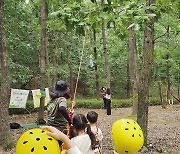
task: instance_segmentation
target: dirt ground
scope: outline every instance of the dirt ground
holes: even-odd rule
[[[140,154],[156,154],[160,153],[169,154],[180,154],[180,105],[173,105],[168,107],[168,109],[162,109],[161,106],[155,106],[149,107],[149,115],[148,138],[148,147],[143,147],[140,152],[137,153]],[[95,111],[99,114],[98,125],[101,129],[103,133],[104,138],[103,141],[103,154],[113,154],[113,144],[110,133],[113,122],[119,119],[124,118],[129,118],[131,115],[131,108],[121,108],[117,109],[112,109],[112,115],[107,117],[105,109],[92,109]],[[23,115],[12,115],[11,118],[11,122],[24,123],[30,123],[35,122],[35,121],[37,117],[37,113],[31,113],[33,114]],[[22,134],[23,130],[14,130],[12,131],[13,139],[14,143],[16,143],[18,138]],[[93,110],[91,109],[85,109],[80,108],[82,109],[75,109],[75,113],[74,114],[80,113],[85,114],[87,114],[87,112]],[[2,151],[2,148],[0,151],[1,154],[14,154],[15,152],[15,146],[12,150],[6,151]]]

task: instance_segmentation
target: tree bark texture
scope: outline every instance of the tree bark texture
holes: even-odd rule
[[[103,49],[105,61],[106,72],[107,78],[106,80],[107,84],[107,88],[111,89],[110,88],[110,70],[108,58],[107,49],[106,34],[105,25],[105,21],[103,17],[102,20],[102,35],[103,45]],[[104,0],[101,1],[103,6],[104,3]]]
[[[126,93],[128,99],[129,97],[130,99],[130,96],[132,92],[131,83],[130,78],[129,65],[129,58],[127,61],[127,85],[126,83],[127,95]]]
[[[129,54],[128,58],[129,64],[129,71],[130,77],[132,88],[133,105],[133,110],[132,114],[135,115],[137,114],[138,104],[138,100],[137,96],[138,92],[139,73],[139,69],[137,57],[138,57],[137,50],[136,42],[136,38],[135,33],[134,26],[130,26],[128,30],[129,34],[128,40]]]
[[[98,61],[97,56],[98,58],[97,54],[96,41],[97,43],[96,35],[96,31],[97,30],[93,29],[93,34],[94,46],[94,50],[93,48],[94,52],[95,62],[94,67],[95,65],[95,69],[96,75],[95,73],[96,77],[95,76],[96,80],[96,97],[99,98],[99,88],[100,90],[99,85],[99,78],[98,69],[97,65],[98,67],[97,63],[97,59]]]
[[[8,110],[9,106],[10,90],[10,77],[8,59],[8,54],[6,44],[6,40],[4,28],[3,17],[3,0],[1,0],[0,3],[0,61],[2,78],[2,82],[0,88],[0,146],[4,147],[8,146],[11,142],[10,130],[9,123],[9,114]]]
[[[47,84],[45,84],[49,87],[51,84],[50,70],[50,64],[49,55],[49,51],[46,45],[46,59],[45,57],[46,61],[47,77]]]
[[[46,28],[47,12],[47,4],[46,0],[41,0],[41,41],[40,58],[40,67],[41,83],[41,90],[44,90],[46,85],[45,74],[46,65],[45,61],[46,53]],[[40,106],[38,114],[38,119],[44,118],[44,97],[41,97],[40,102]]]
[[[169,70],[169,55],[167,55],[166,60],[166,79],[167,85],[167,89],[165,90],[167,90],[166,94],[167,93],[166,99],[166,103],[165,106],[166,104],[165,108],[166,108],[170,101],[170,89],[171,91],[170,87],[170,83]]]
[[[171,87],[170,83],[169,68],[169,53],[167,53],[166,58],[166,75],[167,89],[167,93],[166,106],[166,108],[169,103],[170,105],[170,89],[171,91],[170,87],[171,89],[170,85]],[[167,43],[166,42],[167,48],[168,50],[169,48],[169,38],[170,26],[167,26],[166,30],[167,32],[166,41]]]
[[[180,97],[180,74],[178,74],[178,94],[177,95],[179,99]]]
[[[154,18],[151,18],[149,22],[148,20],[145,24],[144,37],[144,50],[143,55],[142,68],[140,73],[140,77],[138,91],[138,107],[137,120],[143,131],[144,135],[144,145],[147,145],[147,137],[148,119],[148,105],[149,107],[148,101],[148,97],[149,89],[148,89],[150,82],[152,69],[153,61],[154,41],[153,43],[154,37]],[[149,6],[156,3],[156,1],[154,0],[147,0],[146,5]],[[151,13],[151,11],[147,9],[146,12],[147,14]]]
[[[165,102],[163,100],[161,86],[162,82],[161,81],[161,76],[159,75],[157,76],[158,88],[159,92],[160,100],[162,107],[162,108],[166,108]]]
[[[167,102],[163,101],[162,91],[161,84],[162,86],[161,77],[158,69],[158,65],[156,64],[154,64],[156,71],[156,77],[158,85],[159,95],[162,108],[166,108],[166,104],[165,103]],[[154,83],[154,82],[153,81],[153,83]]]

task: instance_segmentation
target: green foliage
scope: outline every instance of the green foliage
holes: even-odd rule
[[[24,2],[23,2],[19,0],[15,1],[11,0],[7,0],[5,3],[4,16],[5,25],[7,41],[7,49],[9,53],[10,64],[11,74],[11,82],[17,84],[23,84],[28,82],[31,77],[32,77],[34,72],[36,72],[39,68],[37,67],[38,63],[38,52],[39,42],[38,27],[39,29],[38,22],[38,18],[35,17],[38,13],[36,9],[35,11],[36,5],[31,5],[31,7],[27,7],[24,0]]]
[[[11,78],[11,82],[14,84],[21,83],[23,84],[28,82],[32,76],[32,72],[34,71],[30,70],[30,68],[13,62],[10,63],[11,75],[12,73]]]
[[[82,63],[78,88],[78,94],[90,97],[95,95],[96,83],[96,72],[94,68],[88,68],[89,61],[90,49],[96,47],[97,51],[97,62],[93,54],[93,62],[97,64],[98,68],[99,82],[100,87],[106,85],[106,75],[102,45],[101,22],[102,18],[105,18],[107,42],[107,50],[109,58],[111,73],[111,86],[113,98],[127,98],[127,86],[129,83],[129,78],[127,73],[128,45],[127,41],[128,37],[128,28],[134,26],[136,31],[139,63],[141,65],[143,49],[143,38],[144,22],[155,16],[155,46],[154,61],[158,64],[161,77],[164,84],[166,83],[166,67],[167,61],[165,58],[168,53],[169,55],[168,61],[170,68],[170,74],[171,84],[175,90],[178,84],[177,79],[180,69],[180,54],[179,15],[179,1],[175,0],[169,0],[165,1],[161,0],[157,0],[157,5],[147,7],[144,1],[140,0],[125,1],[109,0],[104,4],[102,5],[100,1],[67,0],[65,1],[48,0],[47,38],[50,64],[49,68],[46,68],[46,74],[53,75],[54,69],[52,62],[53,56],[54,54],[57,64],[58,79],[62,79],[69,82],[69,68],[67,65],[67,56],[68,58],[67,48],[68,46],[70,63],[73,71],[73,79],[75,84],[82,48],[82,41],[85,29],[89,27],[88,38],[86,40],[85,50]],[[28,4],[20,0],[5,0],[4,17],[7,41],[7,47],[9,54],[11,74],[11,82],[15,85],[21,86],[29,82],[35,76],[39,76],[39,62],[40,38],[40,1],[29,1]],[[92,28],[96,30],[97,40],[95,44],[93,42]],[[147,9],[151,10],[151,14],[147,15],[145,11]],[[167,27],[171,28],[167,37]]]
[[[76,108],[97,108],[102,109],[103,107],[103,100],[99,99],[98,100],[96,99],[76,99]],[[111,104],[111,108],[116,108],[131,107],[132,105],[132,100],[130,99],[113,99]],[[148,105],[152,106],[156,105],[160,105],[160,101],[159,98],[155,97],[150,97],[149,102],[150,104]],[[71,103],[69,102],[71,101],[68,101],[68,105],[69,107]]]

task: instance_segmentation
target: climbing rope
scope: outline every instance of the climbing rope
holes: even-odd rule
[[[84,53],[85,46],[86,40],[86,32],[85,30],[85,35],[83,39],[82,49],[81,54],[79,66],[78,71],[76,82],[75,86],[74,93],[72,101],[72,110],[75,104],[73,104],[74,101],[76,96],[78,83],[79,81],[80,74],[82,62],[83,57]]]

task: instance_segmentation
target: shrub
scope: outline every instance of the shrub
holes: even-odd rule
[[[102,99],[87,99],[83,98],[85,99],[76,99],[76,108],[87,108],[98,109],[102,109],[104,105]],[[9,113],[12,114],[23,114],[31,112],[36,112],[38,111],[37,107],[36,109],[34,109],[34,105],[32,100],[28,100],[26,105],[26,109],[9,109]],[[112,101],[111,108],[115,108],[130,107],[132,106],[132,99],[113,99]],[[152,106],[157,105],[161,105],[160,101],[158,97],[150,97],[149,100],[149,105]],[[71,106],[71,102],[72,101],[68,100],[68,106]],[[174,100],[174,104],[176,104],[179,102],[175,101]]]

